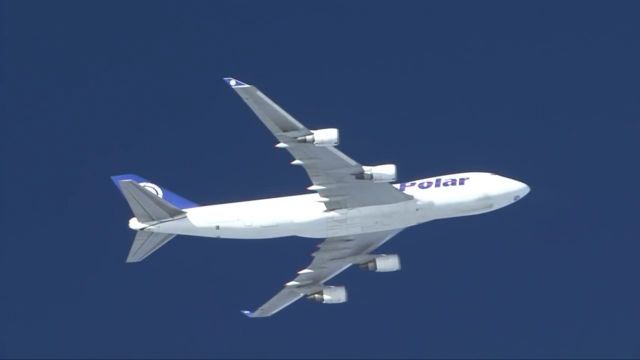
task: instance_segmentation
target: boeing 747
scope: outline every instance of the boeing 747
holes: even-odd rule
[[[128,203],[134,215],[129,221],[129,227],[137,232],[126,262],[140,262],[178,234],[217,238],[250,239],[275,238],[293,236],[324,239],[313,254],[311,263],[303,269],[272,298],[253,312],[243,311],[248,317],[265,317],[273,315],[302,297],[328,304],[347,302],[346,287],[325,285],[328,281],[352,265],[358,265],[367,271],[386,272],[401,270],[400,257],[394,254],[377,254],[373,251],[406,228],[433,220],[486,213],[512,204],[525,196],[530,190],[525,183],[491,173],[473,172],[446,175],[392,184],[396,181],[396,166],[392,164],[364,166],[338,150],[339,130],[334,128],[311,130],[299,122],[256,88],[233,78],[225,78],[226,83],[240,96],[278,140],[276,148],[287,150],[295,158],[290,164],[302,167],[312,181],[307,194],[223,204],[201,206],[138,176],[129,174],[111,177]]]

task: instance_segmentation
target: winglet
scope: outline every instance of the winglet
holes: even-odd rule
[[[238,80],[230,77],[226,77],[224,78],[223,78],[226,83],[233,88],[246,87],[250,86],[249,85]]]
[[[241,312],[241,313],[248,317],[252,318],[253,317],[254,317],[253,313],[250,311],[244,310],[242,311]]]

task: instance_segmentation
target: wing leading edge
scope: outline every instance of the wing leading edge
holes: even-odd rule
[[[363,171],[363,166],[332,146],[319,146],[298,141],[299,138],[312,135],[312,131],[304,126],[255,87],[232,78],[225,78],[226,82],[231,86],[279,141],[278,147],[287,149],[295,159],[291,164],[303,166],[313,184],[309,189],[317,191],[323,199],[328,210],[378,205],[391,204],[411,199],[412,197],[398,190],[388,183],[377,183],[367,180],[363,181],[357,178]]]
[[[346,237],[338,237],[328,238],[318,245],[319,249],[312,254],[314,258],[310,265],[298,272],[298,276],[293,280],[285,285],[284,289],[277,294],[254,312],[243,311],[244,314],[250,317],[267,317],[276,313],[302,297],[317,293],[323,289],[324,283],[337,275],[352,265],[367,262],[375,257],[371,252],[400,232],[402,230],[395,230],[354,235]]]

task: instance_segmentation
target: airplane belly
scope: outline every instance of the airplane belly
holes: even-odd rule
[[[196,233],[200,236],[240,239],[275,238],[288,236],[323,237],[325,233],[327,214],[323,205],[317,202],[309,201],[309,197],[303,196],[290,197],[260,200],[209,206],[195,209],[188,212],[188,219],[189,225],[178,233],[187,234]]]
[[[248,206],[244,203],[237,203],[242,206],[229,206],[229,204],[200,208],[196,211],[190,211],[186,220],[169,224],[164,231],[182,234],[220,238],[247,239],[274,238],[290,236],[297,236],[313,238],[321,238],[343,236],[402,228],[414,225],[420,222],[415,200],[395,204],[346,209],[327,212],[322,204],[315,202],[284,202],[272,201],[258,206]]]
[[[346,209],[334,211],[334,215],[328,220],[327,227],[327,236],[341,236],[398,229],[416,225],[419,221],[416,203],[415,201],[407,201],[388,205],[363,207],[351,209]]]

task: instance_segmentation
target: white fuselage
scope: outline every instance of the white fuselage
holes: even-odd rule
[[[404,228],[437,219],[478,214],[498,209],[517,201],[529,192],[528,186],[518,181],[490,173],[470,172],[430,178],[392,185],[415,198],[394,204],[328,211],[317,193],[206,206],[185,209],[187,217],[149,226],[140,223],[133,217],[129,224],[132,229],[166,233],[222,238],[251,239],[296,236],[315,238],[334,237]]]

